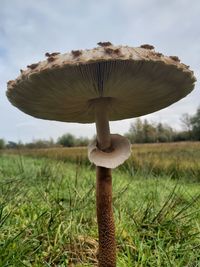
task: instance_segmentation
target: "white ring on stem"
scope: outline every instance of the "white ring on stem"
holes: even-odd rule
[[[88,157],[91,163],[93,163],[97,166],[114,169],[115,168],[124,163],[124,161],[128,159],[131,154],[131,145],[128,139],[127,138],[117,134],[110,134],[111,142],[110,152],[105,152],[99,149],[97,145],[97,140],[94,140],[88,147]]]

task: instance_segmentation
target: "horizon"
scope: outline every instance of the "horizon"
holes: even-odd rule
[[[0,136],[0,140],[2,139],[4,140],[6,144],[12,143],[25,145],[30,143],[34,143],[38,141],[51,142],[52,140],[54,144],[58,143],[58,139],[63,136],[68,134],[72,135],[75,139],[79,139],[83,138],[84,139],[88,139],[88,141],[90,141],[97,135],[95,134],[91,137],[80,135],[75,135],[69,132],[64,132],[64,133],[56,138],[51,137],[51,136],[47,138],[37,138],[39,139],[33,138],[33,139],[28,141],[20,140],[6,140],[5,138],[1,138]],[[187,132],[186,125],[181,121],[181,117],[180,120],[180,122],[179,129],[174,128],[169,125],[170,124],[159,122],[160,121],[154,122],[156,121],[150,121],[147,119],[146,118],[142,119],[143,118],[139,117],[132,119],[128,131],[121,135],[128,135],[132,124],[136,123],[136,119],[140,119],[143,124],[144,124],[145,119],[147,121],[149,125],[154,127],[157,128],[160,123],[161,123],[165,130],[169,126],[174,134]],[[191,140],[187,139],[189,140],[185,140],[186,141],[184,142],[191,141]],[[172,140],[168,142],[177,142]],[[184,140],[179,140],[178,142],[184,141]],[[164,142],[165,144],[166,142],[166,141]],[[138,144],[137,141],[136,144]],[[161,143],[163,143],[162,142],[158,142]]]

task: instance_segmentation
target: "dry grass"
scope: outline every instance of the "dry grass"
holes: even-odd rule
[[[167,143],[145,144],[136,144],[132,146],[132,155],[126,163],[120,168],[126,171],[133,175],[139,172],[143,174],[150,173],[154,175],[154,176],[167,175],[175,179],[185,177],[190,180],[200,181],[200,142],[181,142],[179,143]],[[90,164],[87,157],[87,148],[83,147],[77,147],[73,148],[58,148],[40,149],[18,150],[8,150],[4,153],[18,154],[35,157],[41,157],[75,163],[80,162],[85,165],[89,165]]]
[[[5,267],[84,267],[95,267],[97,262],[97,226],[95,206],[95,174],[94,170],[83,164],[58,161],[44,158],[36,158],[13,155],[0,155],[0,266]],[[172,180],[169,176],[155,176],[149,173],[130,175],[129,169],[122,166],[123,170],[118,169],[113,172],[113,203],[116,226],[116,235],[118,256],[117,267],[155,267],[172,266],[181,267],[185,266],[190,267],[198,266],[200,259],[200,213],[199,209],[200,199],[199,191],[200,185],[196,183]],[[67,151],[75,151],[71,149]]]

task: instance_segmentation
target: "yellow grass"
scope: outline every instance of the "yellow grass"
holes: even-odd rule
[[[167,143],[145,144],[134,144],[132,147],[132,154],[128,161],[121,167],[126,170],[136,172],[136,171],[151,172],[156,175],[164,174],[168,174],[175,178],[185,175],[200,179],[200,142],[181,142],[179,143]],[[87,147],[64,148],[60,148],[37,149],[28,149],[8,150],[4,153],[12,153],[37,157],[46,157],[51,159],[74,162],[81,162],[86,164],[90,164],[87,157]]]

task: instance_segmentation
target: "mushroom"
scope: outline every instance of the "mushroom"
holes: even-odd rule
[[[97,138],[89,145],[88,152],[89,160],[96,165],[96,197],[97,217],[99,236],[99,249],[98,256],[99,266],[116,267],[116,248],[114,220],[112,206],[112,182],[111,169],[115,168],[121,164],[129,157],[131,150],[129,141],[124,137],[117,134],[110,134],[109,121],[119,120],[141,116],[164,108],[184,97],[192,91],[196,80],[191,70],[174,58],[162,55],[155,52],[148,46],[133,48],[126,46],[113,46],[110,42],[105,44],[100,42],[100,46],[94,49],[55,55],[54,65],[47,60],[40,62],[31,69],[30,65],[27,70],[14,81],[8,83],[7,96],[11,103],[24,112],[38,118],[65,122],[96,123]]]

